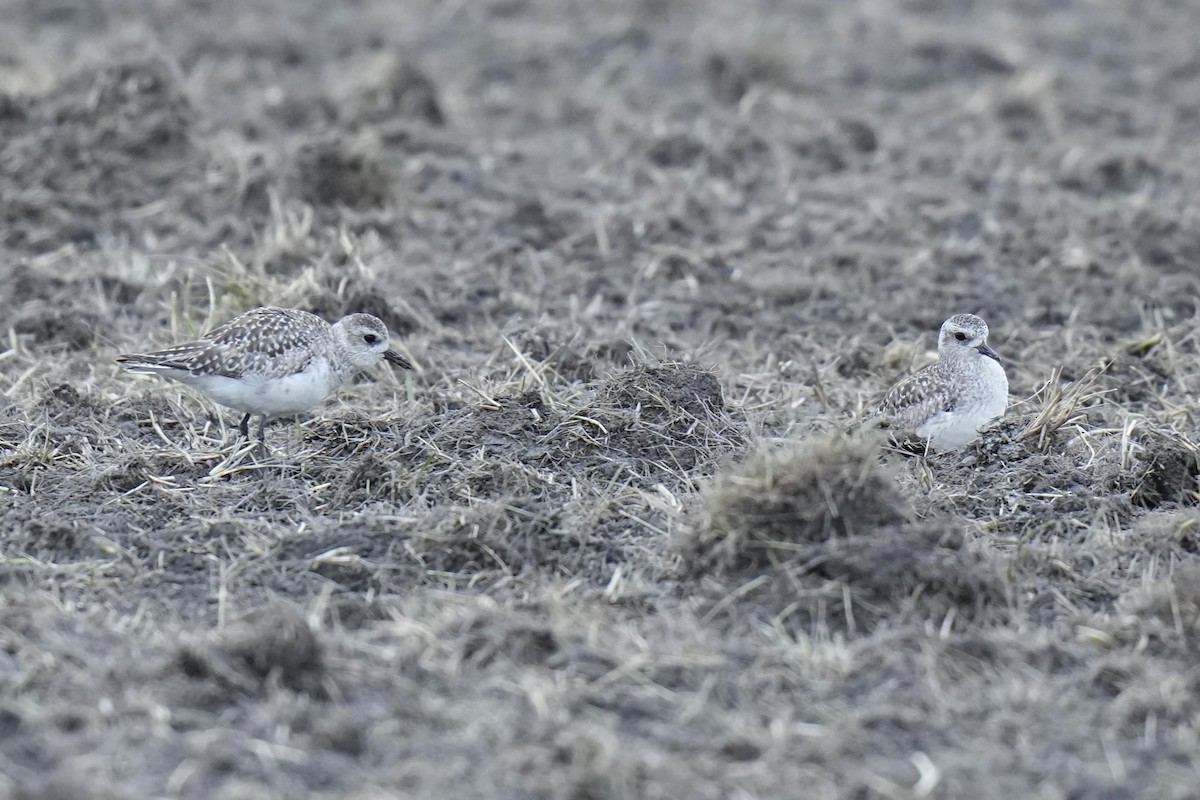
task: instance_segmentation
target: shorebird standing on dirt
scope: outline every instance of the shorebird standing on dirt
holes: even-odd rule
[[[1008,381],[997,354],[987,343],[989,328],[981,318],[970,314],[958,314],[947,319],[940,328],[937,362],[901,380],[888,391],[871,416],[882,418],[893,429],[911,431],[926,439],[929,447],[935,450],[949,450],[963,447],[978,438],[981,428],[1004,415],[1008,400]]]
[[[411,362],[389,347],[389,333],[381,319],[365,313],[350,314],[332,325],[315,315],[298,309],[263,307],[252,309],[214,329],[201,339],[145,354],[123,354],[116,358],[130,373],[156,375],[187,384],[219,404],[245,413],[239,427],[243,437],[249,438],[248,426],[252,415],[259,415],[258,442],[263,447],[264,427],[269,418],[307,411],[339,388],[358,372],[383,361],[411,370]]]

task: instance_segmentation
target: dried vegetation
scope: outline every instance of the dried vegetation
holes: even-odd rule
[[[555,1],[332,5],[260,0],[173,7],[115,0],[96,7],[0,2],[0,198],[0,797],[31,798],[531,797],[548,798],[888,797],[1191,797],[1197,781],[1200,501],[1200,352],[1195,201],[1200,178],[1193,39],[1200,19],[1188,4],[907,2],[748,4],[631,0],[602,8]],[[236,441],[233,416],[182,389],[122,375],[110,358],[122,349],[192,336],[258,302],[381,316],[418,367],[412,374],[376,370],[309,415],[270,426],[271,458],[257,459]],[[984,315],[1008,369],[1015,401],[1007,418],[968,449],[924,458],[851,430],[872,397],[925,358],[940,320],[958,310]]]

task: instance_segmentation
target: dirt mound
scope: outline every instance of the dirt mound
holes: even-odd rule
[[[537,569],[607,581],[615,567],[659,569],[658,560],[646,560],[645,540],[665,524],[664,512],[642,496],[660,486],[675,490],[693,471],[711,469],[744,445],[744,424],[725,408],[719,384],[711,372],[692,364],[629,367],[597,383],[574,409],[539,391],[489,398],[486,402],[418,420],[383,424],[331,422],[306,431],[305,442],[317,451],[304,467],[308,480],[329,481],[339,502],[363,506],[402,503],[422,509],[418,524],[366,519],[326,528],[309,541],[286,544],[286,558],[304,560],[337,551],[315,569],[353,585],[397,586],[419,575],[474,575],[477,580],[527,574]],[[575,488],[583,482],[605,481],[625,487],[626,503],[578,495]],[[654,456],[634,472],[628,467],[633,452]],[[588,526],[567,521],[583,516]]]
[[[1126,481],[1132,484],[1131,499],[1134,504],[1146,508],[1154,508],[1167,504],[1194,504],[1200,501],[1200,456],[1194,443],[1175,431],[1149,430],[1144,429],[1136,432],[1131,439],[1136,449],[1133,456],[1136,465]]]
[[[682,529],[676,540],[686,574],[694,579],[709,575],[743,584],[739,590],[762,605],[761,612],[801,616],[798,624],[830,626],[856,633],[899,613],[915,613],[922,618],[939,619],[952,611],[963,619],[979,619],[993,607],[1002,607],[1006,598],[997,570],[986,555],[970,547],[949,521],[915,521],[893,478],[880,469],[878,441],[870,437],[828,436],[760,450],[743,463],[721,473],[704,495],[702,516]]]
[[[878,467],[879,450],[871,439],[831,436],[757,451],[746,462],[721,473],[704,497],[704,520],[682,537],[679,543],[689,574],[756,572],[792,559],[797,548],[838,538],[866,537],[879,530],[905,522],[910,513],[893,480]]]
[[[161,60],[133,60],[75,73],[46,94],[21,105],[21,113],[7,116],[0,148],[0,184],[5,186],[3,246],[19,252],[39,253],[71,243],[95,247],[103,237],[143,231],[144,210],[163,203],[181,210],[206,198],[202,176],[209,159],[193,138],[196,114],[181,88],[177,74]],[[150,231],[158,224],[160,236],[184,222],[160,213],[148,219]]]
[[[579,419],[594,419],[599,423],[604,445],[628,453],[639,453],[666,468],[691,471],[712,463],[723,454],[736,451],[744,444],[742,424],[726,407],[720,383],[711,371],[695,365],[669,363],[657,366],[640,365],[613,375],[600,383],[595,402],[584,409]]]

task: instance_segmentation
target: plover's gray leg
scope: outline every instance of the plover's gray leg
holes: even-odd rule
[[[270,417],[266,414],[262,414],[256,427],[257,435],[256,439],[249,439],[253,444],[252,452],[255,458],[268,458],[271,454],[265,439],[265,427],[267,422]]]
[[[251,414],[247,413],[242,419],[240,423],[239,428],[241,435],[244,439],[249,439],[249,432],[248,428],[251,417]]]

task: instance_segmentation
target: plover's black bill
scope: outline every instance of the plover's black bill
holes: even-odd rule
[[[389,363],[402,368],[411,370],[413,368],[411,362],[398,352],[389,348],[383,353],[383,358]]]

